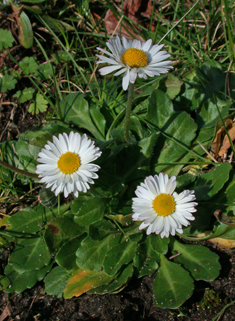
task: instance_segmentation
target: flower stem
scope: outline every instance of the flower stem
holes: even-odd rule
[[[126,113],[124,121],[124,135],[125,141],[129,144],[133,144],[136,142],[130,138],[129,133],[129,125],[131,112],[132,106],[133,95],[134,89],[134,84],[130,83],[129,84],[128,93],[128,97],[127,104]]]
[[[0,165],[12,171],[25,176],[32,178],[38,178],[38,175],[37,174],[26,172],[28,171],[21,170],[10,165],[0,160]]]

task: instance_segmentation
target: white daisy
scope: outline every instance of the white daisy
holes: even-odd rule
[[[181,234],[183,233],[182,226],[187,226],[191,224],[188,222],[195,219],[191,213],[196,212],[195,206],[198,204],[194,202],[195,198],[194,191],[186,190],[179,194],[174,191],[176,187],[176,177],[172,175],[169,179],[167,174],[160,173],[159,175],[152,176],[148,176],[143,183],[138,186],[135,192],[137,198],[133,198],[133,203],[132,208],[134,212],[132,216],[134,221],[143,221],[139,228],[140,229],[148,228],[146,232],[148,236],[151,233],[161,234],[161,238],[170,236],[168,234],[175,235],[175,231]]]
[[[93,179],[99,178],[95,172],[99,170],[100,166],[90,163],[97,159],[101,154],[100,148],[94,146],[94,142],[88,138],[86,134],[82,136],[78,133],[70,132],[69,137],[65,132],[63,135],[59,134],[59,138],[53,135],[53,143],[48,141],[45,146],[38,155],[40,157],[36,160],[41,164],[37,165],[36,173],[39,174],[40,182],[48,184],[45,186],[55,192],[56,197],[60,192],[64,191],[64,196],[67,197],[71,192],[78,198],[78,191],[86,192],[90,188],[88,184],[94,184]]]
[[[128,40],[124,37],[122,37],[122,44],[119,37],[117,35],[116,39],[112,38],[106,43],[111,53],[103,49],[98,47],[98,49],[110,57],[99,55],[96,56],[100,58],[98,64],[103,63],[108,63],[112,65],[110,66],[104,67],[99,70],[101,75],[105,75],[117,70],[119,70],[113,75],[116,76],[124,73],[122,84],[123,89],[127,90],[129,83],[135,83],[137,75],[141,78],[147,79],[147,76],[151,77],[160,75],[162,73],[167,73],[170,68],[172,68],[170,60],[165,60],[171,56],[165,51],[161,51],[162,45],[152,45],[152,40],[150,39],[143,43],[138,40]]]

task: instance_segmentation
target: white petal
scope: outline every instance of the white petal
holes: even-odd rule
[[[123,73],[128,69],[126,67],[122,69],[115,73],[114,76],[117,76]]]
[[[135,69],[132,69],[130,72],[130,81],[131,83],[135,83],[136,77],[137,77],[137,73]]]
[[[99,73],[100,71],[101,75],[105,75],[113,72],[114,71],[119,69],[122,68],[122,65],[116,65],[118,66],[114,65],[116,66],[110,66],[104,67],[100,69],[99,68]]]
[[[148,52],[152,44],[152,39],[147,40],[144,44],[143,44],[141,49],[144,51]]]
[[[159,52],[164,45],[153,45],[151,49],[150,48],[149,53],[153,56],[158,52]]]
[[[119,64],[116,60],[109,58],[108,58],[104,56],[97,55],[97,57],[101,59],[102,60],[101,63],[109,63],[115,65]]]
[[[123,90],[127,90],[129,85],[130,80],[130,76],[129,69],[127,69],[123,77],[122,85],[123,89]]]

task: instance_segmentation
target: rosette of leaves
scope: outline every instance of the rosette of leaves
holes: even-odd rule
[[[136,180],[140,179],[141,173],[136,172],[135,161],[139,159],[138,167],[145,171],[141,165],[146,164],[146,160],[151,160],[156,141],[156,134],[140,141],[137,145],[128,148],[112,145],[107,150],[105,158],[106,165],[102,165],[100,180],[88,194],[82,195],[70,204],[64,205],[60,209],[59,215],[53,216],[56,210],[39,205],[33,209],[28,208],[11,217],[8,223],[10,227],[9,232],[23,236],[27,235],[28,239],[20,242],[11,255],[5,273],[12,287],[4,289],[8,292],[19,292],[45,277],[45,289],[47,293],[68,298],[86,293],[115,293],[123,289],[131,278],[156,274],[153,285],[154,297],[154,302],[157,306],[167,308],[176,308],[191,296],[194,288],[194,281],[199,280],[211,281],[218,276],[220,270],[219,257],[207,248],[200,245],[188,245],[176,238],[166,238],[162,239],[156,235],[147,236],[144,231],[139,231],[139,223],[132,223],[130,196],[133,192]],[[221,164],[223,175],[219,178],[217,172],[205,174],[201,179],[210,182],[214,189],[209,189],[210,197],[216,196],[219,190],[223,189],[231,169],[225,164]],[[196,182],[195,189],[198,196],[205,194],[199,177]],[[114,163],[115,158],[119,160],[125,159],[125,164],[117,165],[115,172],[109,172]],[[29,146],[36,142],[28,132],[28,139]],[[181,180],[181,187],[191,183],[189,179]],[[58,265],[51,270],[52,256]],[[35,137],[43,137],[43,133],[34,132]],[[198,227],[197,233],[202,231],[203,227]],[[16,283],[23,279],[26,284]],[[36,262],[40,262],[39,268],[35,266]],[[21,261],[17,255],[25,258]],[[40,239],[32,239],[34,235]],[[34,260],[30,261],[33,254]]]
[[[216,125],[221,116],[228,117],[230,104],[218,97],[199,96],[197,109],[201,117],[194,119],[191,113],[195,106],[188,104],[188,110],[176,103],[190,96],[188,87],[183,86],[182,90],[175,91],[176,80],[171,79],[165,87],[160,83],[161,88],[135,96],[130,128],[137,141],[135,145],[126,145],[123,136],[122,122],[125,112],[125,101],[118,93],[117,86],[110,85],[113,89],[106,92],[100,101],[89,94],[69,94],[59,104],[64,124],[52,124],[38,131],[21,134],[16,146],[16,151],[24,165],[31,162],[34,167],[38,152],[53,135],[64,131],[68,133],[72,124],[74,131],[85,131],[95,137],[97,146],[102,150],[102,155],[97,161],[101,168],[98,173],[99,178],[86,194],[80,193],[78,198],[57,208],[48,208],[47,201],[32,208],[27,208],[9,218],[5,232],[13,235],[17,244],[10,257],[5,272],[5,277],[11,286],[5,287],[5,292],[20,292],[33,284],[38,280],[44,279],[46,292],[53,295],[69,298],[85,293],[116,293],[122,290],[133,277],[140,278],[146,275],[153,275],[153,284],[154,304],[162,308],[176,308],[183,304],[193,293],[194,283],[199,280],[210,281],[218,277],[220,271],[219,256],[203,245],[185,244],[183,237],[192,241],[219,236],[235,239],[235,227],[218,221],[213,214],[219,206],[224,216],[229,216],[234,203],[234,171],[229,163],[215,164],[206,158],[197,140],[206,145],[212,141]],[[139,231],[139,223],[132,221],[132,198],[137,185],[147,176],[161,171],[177,177],[177,192],[187,189],[194,189],[198,204],[195,221],[179,236],[162,239],[154,234],[147,236],[145,231]],[[192,171],[182,171],[186,164],[193,166],[195,161],[199,168],[196,174]],[[171,84],[174,88],[174,93],[169,94]],[[202,89],[197,88],[200,94]],[[218,106],[220,113],[216,112]]]

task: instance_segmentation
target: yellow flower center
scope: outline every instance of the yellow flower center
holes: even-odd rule
[[[161,195],[156,196],[152,204],[154,209],[158,215],[163,216],[167,216],[171,214],[175,211],[175,202],[174,197],[168,194],[159,194]]]
[[[80,160],[78,155],[74,153],[70,152],[65,152],[67,153],[62,154],[59,159],[57,163],[57,165],[61,172],[62,172],[65,174],[71,174],[74,172],[76,172],[80,165]]]
[[[123,54],[121,58],[122,63],[127,65],[132,68],[139,68],[147,66],[148,62],[148,59],[146,53],[142,50],[137,49],[133,48],[128,48]]]

